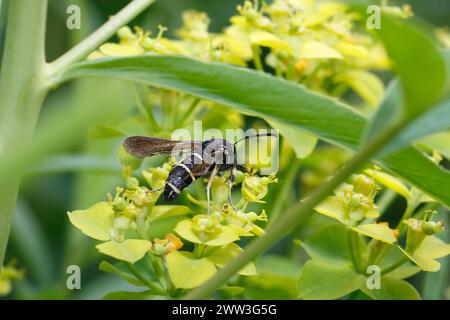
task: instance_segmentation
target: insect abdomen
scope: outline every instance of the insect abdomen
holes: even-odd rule
[[[191,172],[191,168],[193,167],[193,164],[187,163],[181,163],[174,167],[170,173],[168,177],[164,191],[164,197],[166,201],[172,200],[178,197],[180,193],[194,181],[194,177]]]

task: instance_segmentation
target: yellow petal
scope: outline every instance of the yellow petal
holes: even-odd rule
[[[365,59],[370,56],[369,55],[369,51],[365,46],[348,42],[342,41],[337,44],[336,44],[335,48],[342,54],[345,56],[360,59]]]
[[[86,235],[95,239],[105,241],[110,239],[110,234],[112,226],[113,210],[111,206],[106,202],[101,202],[92,206],[86,210],[79,210],[68,213],[69,219],[72,224],[79,229]]]
[[[282,50],[288,53],[288,54],[292,54],[292,50],[288,42],[280,39],[278,37],[271,33],[264,31],[255,31],[250,34],[250,41],[254,44],[265,47],[269,47],[269,48]]]
[[[300,58],[319,59],[341,59],[344,57],[340,53],[331,47],[323,43],[316,41],[306,41],[302,47],[300,54]]]
[[[389,244],[396,242],[396,238],[394,236],[393,232],[390,228],[385,225],[381,224],[366,224],[362,225],[358,225],[357,227],[351,228],[354,230],[364,235]]]
[[[368,105],[374,108],[377,107],[380,101],[384,95],[384,86],[382,82],[378,77],[371,73],[366,71],[358,70],[348,71],[338,75],[336,78],[336,81],[345,83],[349,86],[362,98],[366,101]]]
[[[146,253],[150,250],[151,246],[151,242],[147,240],[137,239],[128,239],[122,242],[117,242],[113,241],[105,242],[96,246],[97,249],[102,253],[113,257],[119,260],[128,261],[126,262],[134,263],[139,260],[143,258]]]
[[[197,258],[190,252],[182,252],[176,251],[167,255],[166,262],[167,260],[168,271],[171,279],[176,288],[193,288],[202,284],[216,273],[216,269],[213,263],[206,258]]]
[[[132,45],[121,44],[111,43],[105,43],[99,47],[99,51],[106,56],[128,56],[139,55],[144,53],[144,49],[140,47]]]
[[[411,199],[411,194],[407,187],[395,177],[387,173],[376,170],[368,169],[364,171],[364,172],[371,177],[388,188],[393,190],[407,199]]]
[[[106,56],[99,51],[97,50],[95,51],[91,53],[90,53],[86,59],[88,60],[92,60],[100,58],[104,58]]]
[[[339,221],[344,224],[346,224],[345,218],[344,217],[345,209],[343,201],[339,198],[334,196],[329,196],[313,209],[320,213],[335,219]]]

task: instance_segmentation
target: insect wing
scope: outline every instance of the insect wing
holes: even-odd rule
[[[171,154],[173,151],[180,152],[184,152],[192,150],[202,143],[191,141],[181,141],[158,138],[147,137],[143,136],[133,136],[126,139],[123,144],[124,147],[127,152],[132,155],[139,158],[149,157],[160,154],[167,155]]]

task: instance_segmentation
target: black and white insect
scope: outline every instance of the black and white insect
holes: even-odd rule
[[[225,139],[211,139],[203,141],[182,141],[140,136],[133,136],[126,139],[123,144],[126,151],[130,154],[139,158],[143,158],[161,154],[163,155],[186,154],[182,159],[171,171],[164,186],[164,197],[167,202],[178,197],[180,193],[197,179],[210,173],[210,177],[206,186],[208,209],[210,208],[210,194],[211,184],[217,174],[230,169],[230,175],[227,181],[229,187],[228,198],[230,204],[234,207],[231,196],[232,186],[237,170],[245,172],[248,170],[242,165],[237,163],[236,143],[255,137],[264,136],[274,136],[274,133],[247,135],[234,143],[232,143]]]

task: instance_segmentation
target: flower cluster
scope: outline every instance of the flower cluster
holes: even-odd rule
[[[16,260],[12,260],[9,264],[2,267],[0,267],[0,296],[4,296],[9,294],[11,292],[12,288],[12,281],[21,279],[24,277],[25,271],[21,269],[17,269],[16,266]]]
[[[117,187],[115,195],[109,194],[107,202],[100,202],[85,210],[68,212],[71,223],[87,235],[103,242],[96,246],[100,252],[126,262],[135,263],[147,256],[160,257],[164,262],[164,266],[174,288],[191,288],[197,286],[206,280],[228,261],[243,250],[235,243],[242,237],[261,235],[265,232],[256,222],[268,220],[264,211],[259,215],[254,212],[244,212],[248,202],[260,202],[268,192],[267,185],[276,182],[275,176],[259,177],[248,174],[241,174],[234,184],[242,183],[242,198],[236,206],[228,202],[228,183],[223,176],[217,176],[214,181],[212,191],[213,198],[212,209],[209,214],[199,213],[188,217],[193,211],[190,207],[178,205],[156,205],[172,166],[171,161],[159,167],[143,170],[142,175],[149,187],[141,185],[138,179],[131,175],[131,167],[124,166],[125,187]],[[175,217],[181,218],[174,228],[162,238],[153,236],[156,226],[155,222],[163,222]],[[244,275],[257,274],[254,265],[250,264],[240,272]],[[189,194],[188,198],[205,208],[207,202],[198,200]],[[193,251],[180,251],[186,242],[193,244]],[[187,267],[193,271],[188,275],[184,272]]]
[[[384,89],[383,82],[371,71],[390,69],[390,63],[383,46],[368,33],[357,26],[363,19],[346,5],[336,1],[286,0],[276,0],[269,4],[258,0],[245,0],[243,4],[237,7],[237,15],[231,16],[230,23],[221,33],[208,32],[210,20],[206,13],[189,10],[183,14],[183,26],[175,33],[179,39],[169,39],[163,36],[165,28],[160,25],[158,34],[154,37],[137,26],[134,31],[127,27],[121,28],[117,34],[119,43],[106,43],[90,55],[89,59],[110,56],[120,56],[150,54],[172,54],[189,56],[208,61],[217,61],[242,66],[252,66],[258,69],[272,72],[281,77],[304,84],[314,90],[341,97],[349,90],[356,92],[368,106],[375,107],[383,95]],[[407,18],[413,14],[408,6],[401,8],[384,5],[382,10]],[[266,48],[269,52],[264,54],[262,48]]]

